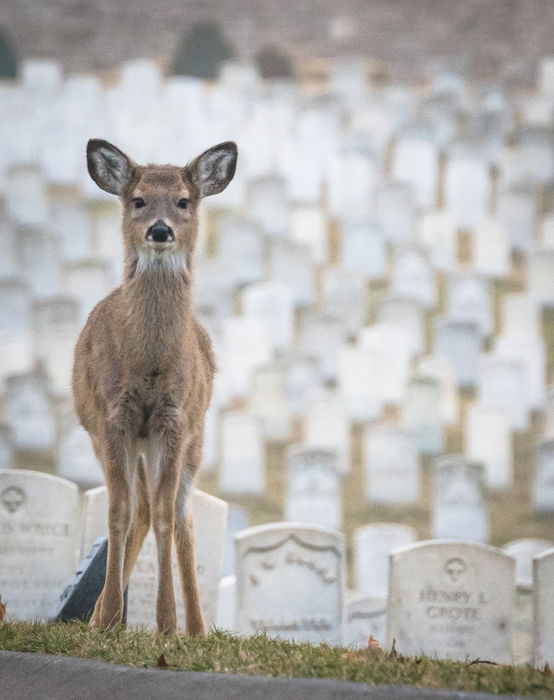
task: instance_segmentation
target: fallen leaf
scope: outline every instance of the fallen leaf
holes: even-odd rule
[[[2,603],[2,599],[0,595],[0,623],[4,622],[6,611],[6,604]]]
[[[168,668],[168,665],[165,658],[165,656],[163,653],[158,657],[156,665],[159,668]]]
[[[396,640],[394,638],[393,641],[391,649],[389,653],[389,658],[396,659],[398,656],[398,652],[396,651],[395,644]]]

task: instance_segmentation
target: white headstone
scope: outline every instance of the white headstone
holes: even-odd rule
[[[293,338],[294,308],[292,291],[287,284],[276,282],[261,282],[247,286],[242,294],[242,306],[244,315],[248,318],[256,319],[266,328],[268,337],[273,349],[282,349],[287,348],[292,344]]]
[[[496,213],[498,220],[505,226],[511,247],[516,250],[528,251],[533,242],[535,230],[535,221],[537,205],[537,193],[526,186],[514,186],[501,191],[497,196]]]
[[[55,432],[51,403],[46,380],[42,374],[36,373],[28,373],[21,375],[12,375],[6,380],[5,401],[4,405],[7,421],[14,432],[14,443],[17,449],[34,451],[49,450],[54,446]]]
[[[342,534],[326,529],[286,523],[274,523],[248,529],[237,535],[237,631],[242,634],[253,634],[258,631],[290,640],[314,643],[327,642],[341,643],[343,635],[344,539]]]
[[[417,502],[420,494],[420,466],[416,446],[409,434],[395,426],[382,423],[377,423],[367,427],[364,436],[365,487],[367,501],[371,503],[399,504]]]
[[[535,448],[535,469],[532,498],[535,511],[540,512],[554,512],[554,439],[547,439],[538,443]]]
[[[396,523],[373,523],[355,529],[353,536],[354,564],[356,590],[371,596],[387,598],[388,593],[389,565],[389,555],[395,549],[411,544],[417,540],[416,532],[412,527]]]
[[[341,247],[340,251],[341,259],[341,266],[345,269],[363,273],[368,279],[380,279],[385,276],[387,263],[385,243],[383,232],[375,222],[367,219],[357,220],[346,219],[342,225]]]
[[[554,663],[554,638],[552,622],[554,615],[554,550],[549,550],[536,557],[533,562],[534,594],[533,598],[534,612],[534,666],[540,668],[548,663],[551,667]]]
[[[61,594],[73,576],[78,554],[79,502],[78,489],[74,484],[55,476],[23,470],[0,470],[0,589],[8,618],[23,620],[45,619],[50,615]]]
[[[266,440],[272,441],[285,442],[289,439],[291,431],[291,420],[286,392],[286,378],[284,370],[274,365],[259,368],[253,372],[252,386],[249,396],[249,406],[251,413],[259,419],[263,435]]]
[[[524,538],[509,542],[502,546],[502,550],[507,554],[516,560],[516,585],[533,587],[533,559],[538,556],[554,547],[554,541],[543,539]]]
[[[290,208],[288,229],[291,240],[306,247],[309,250],[311,258],[313,264],[319,264],[325,261],[327,254],[327,224],[323,210],[316,206],[303,205]]]
[[[415,377],[408,383],[405,396],[401,408],[401,425],[412,437],[417,448],[424,455],[436,455],[442,452],[444,440],[443,431],[443,422],[441,413],[442,397],[440,381],[430,377]]]
[[[311,446],[328,449],[336,453],[339,466],[342,471],[348,471],[350,467],[351,444],[350,433],[350,426],[343,401],[333,392],[329,390],[315,390],[309,398],[304,423],[304,443]]]
[[[453,216],[447,210],[430,210],[421,213],[418,224],[418,240],[423,246],[434,266],[440,270],[449,271],[455,267],[457,259],[457,232]]]
[[[491,293],[486,279],[470,271],[465,270],[451,273],[448,279],[448,290],[447,313],[451,319],[456,321],[474,323],[483,335],[488,336],[492,330],[492,312]]]
[[[337,457],[333,451],[301,445],[289,447],[288,456],[288,476],[287,493],[285,503],[285,520],[296,522],[302,522],[338,530],[342,529],[342,510],[340,482],[341,475],[337,465]]]
[[[457,382],[461,387],[471,387],[476,384],[478,376],[478,370],[481,345],[481,338],[478,327],[471,323],[452,320],[446,317],[437,317],[435,321],[433,351],[434,356],[444,356],[450,363],[454,371]]]
[[[514,561],[499,550],[491,547],[461,542],[421,542],[391,555],[388,640],[390,645],[394,639],[398,653],[415,656],[424,654],[429,656],[464,661],[476,658],[502,664],[512,664],[511,638],[514,574]]]
[[[102,485],[104,481],[103,469],[94,452],[89,434],[78,422],[73,410],[69,410],[62,418],[60,422],[60,433],[58,445],[58,471],[59,475],[75,483],[81,488],[88,489]]]
[[[489,174],[485,161],[477,156],[468,154],[462,154],[449,158],[446,167],[444,185],[445,206],[452,216],[458,228],[465,229],[472,229],[488,215],[490,207],[491,185]]]
[[[489,521],[484,494],[484,481],[483,466],[469,462],[465,457],[458,455],[446,455],[435,460],[433,480],[432,531],[434,539],[455,539],[473,542],[486,542],[489,538]]]
[[[396,247],[394,255],[394,265],[392,273],[391,289],[395,294],[412,298],[418,301],[427,309],[435,306],[437,299],[437,293],[435,275],[434,271],[424,251],[419,246],[405,245]]]
[[[219,225],[219,256],[229,271],[234,285],[251,284],[262,280],[265,272],[264,243],[261,233],[256,224],[250,220],[242,217],[233,216],[224,218]]]
[[[228,494],[257,495],[262,495],[265,489],[265,467],[261,428],[257,418],[243,411],[230,411],[221,415],[219,485],[222,491]]]
[[[465,453],[471,461],[479,462],[484,465],[485,481],[487,487],[493,490],[504,490],[510,488],[513,482],[513,449],[511,429],[508,418],[503,409],[484,406],[479,403],[475,403],[467,408],[465,427]]]
[[[528,427],[529,414],[529,387],[524,365],[519,361],[490,355],[480,359],[479,401],[484,407],[502,409],[509,421],[510,427],[514,430],[524,430]]]
[[[297,308],[312,305],[315,299],[314,276],[314,269],[308,251],[305,247],[283,239],[277,239],[272,242],[270,250],[270,277],[272,281],[288,285],[293,295],[294,306]]]
[[[510,245],[507,232],[505,226],[496,219],[490,218],[476,225],[473,241],[473,264],[476,271],[484,275],[495,278],[503,278],[508,276],[511,270]]]

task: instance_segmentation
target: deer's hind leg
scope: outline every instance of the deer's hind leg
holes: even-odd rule
[[[197,636],[205,634],[205,627],[202,614],[196,567],[194,530],[190,502],[194,475],[200,462],[201,450],[201,441],[195,438],[188,446],[185,457],[185,463],[180,474],[179,485],[176,498],[175,519],[175,541],[181,585],[186,614],[186,630],[189,635]]]

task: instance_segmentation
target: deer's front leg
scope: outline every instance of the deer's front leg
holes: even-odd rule
[[[106,440],[104,452],[105,471],[109,502],[108,525],[108,551],[105,584],[91,623],[105,630],[121,621],[123,612],[123,564],[126,540],[130,525],[132,506],[132,483],[133,475],[130,471],[127,462],[123,433],[114,433]]]
[[[156,609],[156,618],[158,630],[162,632],[174,632],[177,626],[176,607],[173,581],[172,562],[175,516],[175,500],[178,482],[178,466],[182,448],[182,438],[167,439],[152,436],[149,440],[149,447],[147,453],[147,468],[152,481],[152,523],[157,545],[158,571],[158,587]]]

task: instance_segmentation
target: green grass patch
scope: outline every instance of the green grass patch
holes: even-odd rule
[[[247,674],[280,677],[339,679],[369,684],[415,685],[424,687],[523,695],[531,697],[554,698],[554,675],[548,668],[540,670],[529,667],[500,666],[474,659],[464,662],[442,661],[427,657],[407,657],[377,649],[356,650],[326,645],[296,644],[268,638],[264,635],[241,637],[220,631],[213,631],[205,639],[195,639],[182,635],[164,635],[143,630],[130,631],[121,626],[107,632],[101,632],[78,622],[52,625],[22,622],[0,624],[0,649],[16,651],[67,655],[144,668],[163,668],[177,670]]]

